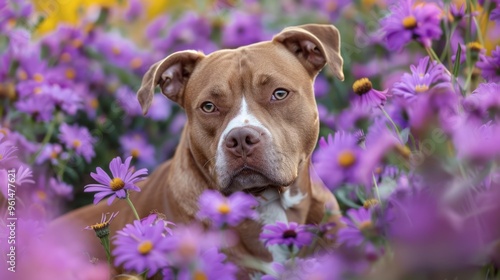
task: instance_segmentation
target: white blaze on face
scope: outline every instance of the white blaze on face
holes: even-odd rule
[[[241,102],[240,110],[236,116],[229,122],[227,126],[222,133],[218,143],[216,157],[216,169],[218,174],[223,174],[226,169],[225,162],[225,155],[223,147],[226,137],[231,130],[235,128],[247,126],[252,126],[260,128],[270,137],[272,136],[269,131],[257,118],[257,117],[250,113],[250,112],[246,101],[244,97]]]

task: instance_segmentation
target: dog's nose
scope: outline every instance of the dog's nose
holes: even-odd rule
[[[225,145],[226,149],[233,154],[238,157],[245,157],[251,155],[255,148],[260,145],[261,140],[261,136],[264,133],[256,128],[248,127],[239,127],[231,130],[227,135],[225,141]]]

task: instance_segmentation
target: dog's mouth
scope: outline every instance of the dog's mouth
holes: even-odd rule
[[[269,189],[275,189],[280,193],[281,193],[285,191],[287,187],[279,186],[279,187],[270,185],[272,186],[257,187],[245,189],[242,191],[248,194],[250,194],[256,197],[257,197],[261,196],[263,192]]]
[[[245,165],[240,168],[234,171],[231,177],[230,181],[226,187],[222,189],[222,192],[228,194],[238,191],[242,191],[246,193],[250,194],[254,196],[259,196],[266,190],[271,188],[278,189],[282,188],[281,185],[273,181],[268,175],[261,171],[253,167]]]

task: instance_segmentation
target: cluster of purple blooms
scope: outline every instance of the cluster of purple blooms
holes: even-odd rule
[[[187,11],[179,15],[165,13],[149,21],[141,1],[130,0],[125,7],[92,9],[76,25],[61,24],[53,31],[41,35],[35,28],[39,15],[30,1],[0,1],[0,204],[3,217],[10,199],[16,198],[18,279],[109,279],[109,267],[101,260],[84,261],[73,253],[85,251],[85,244],[58,244],[58,234],[74,234],[75,238],[88,232],[47,231],[47,223],[72,203],[83,204],[92,202],[91,191],[95,203],[106,199],[109,205],[116,199],[129,199],[128,192],[141,191],[137,185],[152,167],[171,156],[185,119],[179,109],[158,93],[147,116],[143,116],[135,95],[141,77],[150,65],[175,51],[193,49],[209,53],[220,48],[234,48],[271,38],[281,27],[301,24],[304,20],[334,24],[342,31],[345,83],[337,82],[327,71],[315,79],[315,91],[322,125],[320,142],[312,158],[314,170],[339,201],[343,216],[340,225],[322,223],[311,225],[280,222],[263,226],[259,236],[264,246],[289,249],[288,259],[263,265],[252,274],[255,279],[430,279],[462,275],[468,279],[498,278],[500,263],[500,226],[498,222],[500,191],[500,35],[500,1],[496,0],[458,4],[453,1],[380,1],[316,0],[267,2],[254,0],[234,1],[215,1],[209,11]],[[155,275],[168,279],[237,279],[238,268],[225,254],[237,241],[233,229],[246,220],[259,221],[258,202],[252,195],[237,192],[228,197],[210,189],[200,196],[197,221],[186,225],[169,223],[159,213],[137,218],[109,239],[115,247],[110,253],[116,266],[121,266],[131,273],[148,277]],[[114,213],[89,227],[106,237],[107,228],[119,213]],[[0,230],[0,250],[9,253],[9,232],[2,219]],[[118,28],[144,22],[146,31],[137,38]],[[14,279],[5,266],[0,269],[0,279]],[[336,245],[316,250],[324,237]],[[5,184],[15,174],[15,187]],[[342,228],[336,232],[330,232],[334,225]]]

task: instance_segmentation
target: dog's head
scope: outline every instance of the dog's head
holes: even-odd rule
[[[208,175],[222,192],[229,193],[240,190],[258,190],[268,187],[288,186],[297,178],[299,170],[309,159],[317,141],[319,126],[319,119],[313,89],[314,78],[326,64],[339,79],[343,81],[342,60],[340,53],[340,39],[338,30],[332,25],[304,25],[285,29],[271,40],[231,50],[221,50],[208,55],[194,51],[177,52],[154,64],[145,75],[138,93],[138,98],[145,115],[151,104],[155,87],[159,84],[164,95],[182,106],[186,110],[188,121],[185,132],[190,150],[199,168]]]

